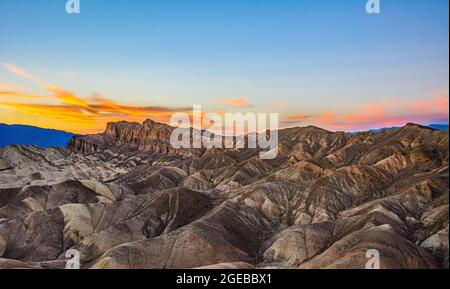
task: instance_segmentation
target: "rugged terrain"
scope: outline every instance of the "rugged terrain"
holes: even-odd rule
[[[380,252],[381,268],[448,268],[449,192],[449,131],[440,131],[412,124],[393,130],[352,134],[327,131],[313,126],[279,130],[279,156],[273,160],[261,160],[256,149],[224,150],[218,149],[176,150],[168,143],[173,127],[148,120],[143,123],[110,123],[103,134],[74,137],[67,148],[40,149],[36,147],[10,146],[0,149],[0,268],[65,268],[65,252],[72,248],[80,251],[81,268],[365,268],[367,251],[374,248]]]

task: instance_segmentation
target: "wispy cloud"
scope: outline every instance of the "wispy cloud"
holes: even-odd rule
[[[422,124],[449,122],[449,92],[448,88],[443,88],[431,92],[425,93],[423,97],[418,99],[394,100],[381,100],[377,102],[372,102],[356,104],[351,104],[345,108],[346,112],[341,111],[337,108],[314,115],[302,114],[298,114],[288,115],[281,123],[284,127],[311,124],[331,130],[357,131],[362,130],[395,126],[402,126],[410,122]]]
[[[10,72],[15,74],[29,79],[37,83],[41,84],[44,82],[41,80],[33,74],[29,72],[24,69],[19,67],[12,64],[6,63],[0,63],[3,66]]]
[[[313,118],[313,116],[304,114],[299,114],[295,115],[289,115],[288,114],[287,119],[281,120],[280,124],[282,128],[283,127],[287,127],[300,126],[304,124]]]
[[[334,111],[325,113],[313,120],[320,126],[330,129],[337,130],[358,130],[394,126],[402,126],[409,122],[415,122],[423,124],[427,124],[437,120],[441,121],[446,120],[448,123],[449,115],[449,100],[448,89],[443,89],[436,92],[428,93],[420,99],[398,101],[392,100],[384,100],[377,103],[367,103],[354,106],[354,113],[339,113]]]
[[[46,97],[31,94],[27,94],[19,92],[5,91],[0,91],[0,97],[20,98],[31,99],[43,99]]]
[[[297,121],[302,120],[309,119],[313,116],[309,115],[300,114],[298,115],[292,115],[288,116],[288,120],[293,120]]]
[[[0,90],[17,90],[15,91],[20,90],[25,90],[26,88],[22,86],[12,85],[11,84],[3,83],[0,82]]]
[[[12,64],[0,63],[5,68],[12,73],[25,78],[37,84],[47,92],[39,95],[23,92],[23,87],[8,84],[0,82],[0,107],[3,111],[9,113],[11,118],[16,117],[19,122],[21,117],[29,119],[33,117],[35,121],[58,124],[59,128],[66,126],[72,131],[80,133],[100,131],[104,128],[105,122],[125,120],[132,121],[141,121],[148,118],[163,122],[168,122],[174,112],[191,112],[191,107],[170,107],[159,105],[140,105],[119,103],[100,94],[96,93],[88,97],[80,96],[76,93],[46,82],[27,70]],[[312,124],[331,130],[341,130],[352,131],[391,126],[399,126],[409,122],[415,122],[423,124],[434,122],[449,121],[449,89],[447,87],[426,93],[422,98],[401,100],[381,100],[377,102],[350,104],[341,110],[336,107],[332,109],[312,114],[290,114],[280,122],[285,126]],[[215,102],[234,108],[248,108],[253,107],[250,101],[246,98],[218,98]],[[269,100],[268,104],[278,108],[282,111],[289,109],[289,104],[276,100]]]
[[[230,106],[239,107],[251,107],[252,105],[247,98],[220,98],[216,100],[217,102],[218,103]]]
[[[0,107],[12,109],[21,114],[34,116],[51,121],[55,121],[67,123],[69,130],[81,133],[104,129],[105,122],[126,120],[135,121],[141,121],[147,118],[167,123],[174,112],[188,112],[192,109],[189,107],[179,107],[175,108],[162,106],[148,106],[130,105],[121,104],[99,94],[95,94],[91,97],[82,97],[73,92],[61,88],[52,84],[46,83],[27,71],[19,67],[9,64],[2,64],[11,72],[29,79],[37,83],[49,93],[48,95],[39,95],[27,94],[11,91],[0,91]],[[33,100],[33,102],[18,102],[24,99]]]

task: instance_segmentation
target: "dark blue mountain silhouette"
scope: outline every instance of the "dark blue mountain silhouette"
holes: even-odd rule
[[[53,147],[51,146],[61,147],[66,146],[74,135],[74,134],[62,131],[47,129],[40,128],[31,126],[21,125],[12,125],[0,124],[0,147],[11,145],[32,145],[44,148]]]
[[[449,129],[449,125],[447,124],[432,124],[425,126],[437,130],[447,130]],[[386,131],[398,129],[402,128],[400,127],[384,127],[386,128],[381,128],[377,129],[367,130],[366,132],[376,133]],[[350,134],[355,134],[359,132],[357,132],[347,132]]]
[[[447,130],[449,129],[449,125],[447,124],[431,124],[426,127],[429,127],[438,130]],[[370,130],[367,132],[380,132],[390,130],[398,129],[401,127],[387,127],[385,128]]]
[[[434,129],[441,130],[447,130],[449,129],[449,125],[447,124],[431,124],[428,126]]]

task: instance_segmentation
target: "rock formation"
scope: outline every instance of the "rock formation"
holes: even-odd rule
[[[393,130],[352,134],[327,131],[313,126],[279,130],[279,154],[275,160],[260,160],[257,149],[173,149],[169,142],[172,127],[149,120],[143,123],[110,123],[103,134],[74,137],[67,148],[40,149],[36,147],[10,146],[0,149],[0,268],[65,268],[65,251],[72,249],[80,251],[81,268],[365,268],[367,250],[379,250],[381,268],[448,268],[449,188],[449,131],[440,131],[412,124]]]

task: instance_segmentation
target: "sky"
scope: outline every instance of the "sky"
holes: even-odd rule
[[[81,14],[66,14],[66,0],[0,0],[0,123],[32,125],[81,133],[100,133],[109,121],[142,121],[148,118],[166,123],[174,113],[192,110],[192,105],[202,105],[203,112],[279,112],[280,127],[315,125],[330,130],[353,131],[403,125],[409,122],[424,124],[448,123],[449,81],[449,0],[381,0],[381,14],[368,14],[365,9],[366,0],[165,0],[134,1],[81,0]]]

